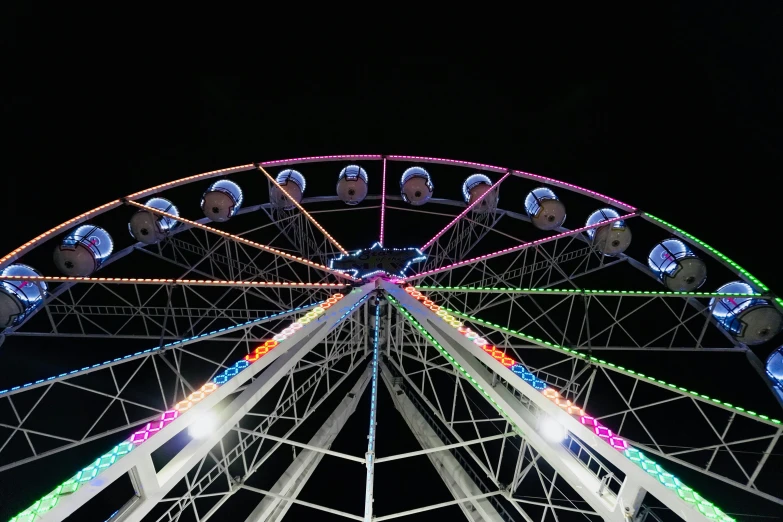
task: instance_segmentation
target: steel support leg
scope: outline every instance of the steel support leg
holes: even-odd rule
[[[370,367],[362,373],[359,379],[333,412],[310,440],[308,445],[328,449],[347,421],[355,411],[358,402],[365,390],[371,378],[371,371]],[[300,453],[270,490],[274,494],[291,498],[297,497],[324,456],[323,453],[305,450]],[[246,522],[279,522],[284,518],[292,504],[277,497],[267,496],[262,500],[251,514],[246,518]]]
[[[444,446],[447,442],[442,440],[427,422],[404,392],[399,385],[392,384],[390,378],[391,372],[381,362],[382,374],[382,380],[390,394],[397,409],[424,450]],[[456,458],[448,451],[439,451],[426,454],[427,456],[456,501],[480,495],[484,493],[464,470]],[[500,522],[504,520],[487,498],[477,498],[458,505],[465,515],[466,519],[473,522]]]

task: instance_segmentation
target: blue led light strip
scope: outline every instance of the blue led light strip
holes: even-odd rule
[[[26,390],[41,386],[56,380],[77,375],[91,372],[110,364],[142,357],[152,352],[165,351],[175,346],[218,334],[226,333],[241,328],[245,328],[270,319],[283,317],[296,312],[317,306],[324,301],[322,301],[305,305],[259,318],[254,319],[246,322],[212,331],[195,336],[186,338],[159,346],[130,354],[107,361],[67,372],[54,376],[6,389],[0,390],[0,395],[11,395],[17,392]]]
[[[364,520],[371,520],[373,517],[374,462],[376,430],[378,379],[379,345],[380,306],[378,301],[375,306],[375,319],[373,341],[372,376],[371,397],[367,452],[365,456],[367,469],[365,491],[365,511]]]
[[[368,453],[374,453],[375,445],[375,431],[377,403],[377,388],[378,370],[379,348],[378,344],[379,338],[380,306],[376,303],[375,310],[376,314],[373,344],[372,375],[371,404],[368,443]],[[373,458],[370,454],[369,458]]]

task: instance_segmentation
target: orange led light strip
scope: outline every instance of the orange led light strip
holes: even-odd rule
[[[189,279],[149,278],[90,277],[46,276],[3,276],[3,281],[50,282],[73,282],[96,283],[129,284],[148,284],[152,285],[167,284],[194,286],[219,286],[242,287],[276,287],[299,288],[344,288],[348,285],[341,283],[325,283],[291,282],[249,281],[217,280]]]
[[[314,217],[307,212],[295,199],[291,197],[283,187],[259,164],[258,169],[295,205],[316,228],[323,233],[326,238],[344,255],[348,255],[348,253],[336,239],[332,236],[316,221]]]
[[[12,251],[8,254],[0,258],[0,266],[3,266],[6,262],[14,260],[27,251],[28,249],[46,238],[101,212],[120,206],[122,202],[120,199],[115,199],[66,221],[41,234]],[[235,167],[220,169],[186,177],[180,179],[165,183],[128,195],[127,198],[132,199],[155,193],[163,189],[189,182],[199,179],[213,177],[218,175],[244,171],[254,168],[252,164],[248,164]]]
[[[211,227],[168,213],[164,211],[149,207],[134,201],[127,201],[127,204],[131,205],[152,213],[166,217],[221,236],[259,249],[330,273],[342,278],[354,281],[359,281],[357,279],[347,274],[331,269],[326,266],[282,251]]]

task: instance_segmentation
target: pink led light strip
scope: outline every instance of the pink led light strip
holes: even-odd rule
[[[205,230],[261,250],[278,255],[297,262],[302,263],[352,281],[358,281],[350,275],[331,269],[324,265],[317,263],[311,261],[256,242],[198,223],[194,221],[143,205],[134,201],[127,201],[128,204],[158,215],[164,216],[176,221],[182,222],[199,229]]]
[[[423,252],[428,248],[463,217],[475,206],[481,202],[484,198],[499,186],[501,182],[511,175],[510,170],[500,178],[492,187],[473,202],[462,212],[457,216],[445,227],[419,249]]]
[[[319,231],[323,233],[326,238],[344,255],[348,255],[348,253],[335,238],[328,233],[317,221],[317,220],[304,209],[301,204],[291,197],[288,193],[263,167],[259,165],[259,170],[291,201]]]
[[[570,183],[564,182],[547,177],[522,171],[514,170],[513,173],[518,176],[539,180],[552,185],[568,188],[587,193],[598,198],[606,200],[618,206],[630,211],[637,212],[637,208],[614,198],[609,197],[600,193]]]
[[[93,277],[44,276],[3,276],[3,281],[48,282],[72,282],[126,284],[147,284],[151,285],[168,284],[188,286],[215,286],[250,287],[277,287],[298,288],[343,288],[347,285],[340,283],[308,283],[286,282],[251,281],[214,280],[192,279],[142,278]]]
[[[534,246],[556,240],[560,238],[569,236],[606,225],[616,221],[628,219],[637,215],[633,213],[602,221],[592,225],[583,227],[558,234],[534,241],[507,248],[493,253],[487,254],[423,272],[408,277],[402,280],[405,282],[417,279],[429,275],[449,270],[474,263],[525,249]]]
[[[83,213],[56,226],[25,243],[0,259],[0,267],[2,267],[8,262],[16,259],[25,253],[39,242],[54,234],[61,231],[66,228],[81,223],[90,217],[120,206],[122,202],[120,199],[116,199]],[[186,177],[149,188],[129,195],[127,199],[134,199],[155,193],[163,189],[190,182],[198,179],[214,177],[222,174],[226,174],[248,170],[255,167],[251,164],[217,170]]]
[[[473,162],[441,158],[418,156],[396,155],[389,155],[388,159],[399,161],[406,161],[443,164],[481,169],[489,171],[500,172],[507,172],[510,170],[503,167]],[[522,177],[539,180],[554,185],[575,190],[581,192],[603,199],[631,211],[637,211],[637,208],[629,204],[574,184],[559,181],[552,178],[517,170],[512,170],[512,174]]]
[[[339,161],[351,161],[364,160],[369,161],[382,159],[383,155],[374,155],[367,154],[363,155],[338,155],[316,156],[268,161],[259,163],[263,167],[284,166],[307,163]]]
[[[382,180],[381,207],[380,239],[379,241],[381,246],[383,246],[384,240],[385,214],[385,209],[386,179],[386,175],[387,159],[383,157]]]
[[[122,200],[116,199],[66,221],[30,240],[0,259],[0,267],[18,258],[41,241],[58,232],[70,226],[81,223],[90,217],[120,206]],[[254,169],[255,165],[248,164],[230,168],[220,169],[182,178],[155,186],[129,195],[127,199],[135,199],[158,192],[161,190],[197,180]],[[307,157],[261,162],[260,165],[267,167],[326,161],[380,160],[384,156],[367,154],[365,155],[336,155]],[[475,168],[502,173],[509,169],[497,166],[472,162],[420,156],[396,155],[388,155],[388,159],[399,161],[416,161],[428,163],[436,163]],[[636,207],[588,189],[542,176],[515,170],[513,174],[534,179],[538,179],[559,186],[567,187],[603,198],[627,209],[637,211]]]

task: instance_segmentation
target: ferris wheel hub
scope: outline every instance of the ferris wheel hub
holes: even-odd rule
[[[349,274],[360,279],[368,281],[376,279],[393,280],[406,276],[406,272],[412,264],[424,261],[427,256],[418,248],[387,248],[376,242],[371,247],[344,254],[330,260],[329,267],[338,271]]]

